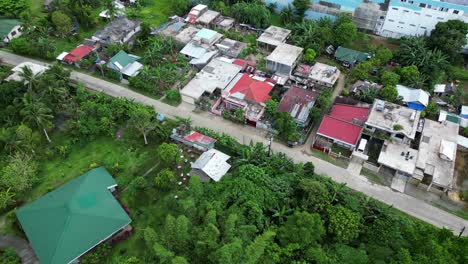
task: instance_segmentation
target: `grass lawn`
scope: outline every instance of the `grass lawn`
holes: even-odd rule
[[[143,6],[138,13],[139,19],[150,24],[152,26],[158,26],[162,24],[168,20],[168,17],[174,15],[171,5],[172,1],[150,0],[145,0]]]
[[[364,168],[362,168],[361,171],[361,175],[365,176],[368,180],[374,183],[382,185],[385,185],[385,183],[379,175],[378,175],[374,172],[368,169]]]
[[[323,152],[316,149],[311,149],[312,153],[312,155],[318,158],[326,161],[331,163],[335,165],[343,168],[347,168],[349,164],[350,163],[342,159],[338,159],[334,158]]]
[[[44,1],[34,0],[30,0],[30,4],[29,2],[31,14],[34,17],[44,16],[46,14],[44,13],[43,12],[43,7]]]

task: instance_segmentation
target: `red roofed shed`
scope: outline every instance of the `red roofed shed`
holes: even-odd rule
[[[84,45],[80,45],[71,51],[64,57],[64,61],[68,62],[69,63],[75,63],[77,60],[82,59],[88,55],[92,52],[94,48],[89,46]]]

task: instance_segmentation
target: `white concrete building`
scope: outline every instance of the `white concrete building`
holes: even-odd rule
[[[336,67],[321,63],[317,62],[312,66],[310,75],[309,76],[310,79],[320,86],[331,88],[333,87],[339,78],[340,74],[340,70]]]
[[[266,57],[266,66],[268,70],[289,77],[292,71],[300,60],[301,56],[302,56],[303,48],[284,43],[280,43],[274,50],[270,55]]]
[[[463,21],[468,22],[468,1],[464,0],[446,0],[442,1],[436,0],[391,0],[388,9],[385,19],[381,27],[377,31],[378,34],[386,37],[398,38],[409,35],[415,36],[418,35],[429,35],[438,22],[443,22],[450,20],[458,19]]]

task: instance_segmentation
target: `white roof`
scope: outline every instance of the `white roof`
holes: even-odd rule
[[[406,103],[412,102],[416,102],[420,103],[425,106],[427,106],[429,102],[429,93],[423,90],[419,89],[411,88],[401,85],[396,85],[396,86],[399,96],[403,97],[403,102],[408,102]]]
[[[59,54],[56,58],[57,60],[62,61],[63,60],[65,56],[69,54],[68,52],[63,52]]]
[[[230,156],[219,151],[215,149],[210,149],[202,154],[191,166],[192,169],[197,169],[201,170],[205,173],[212,179],[217,182],[227,173],[231,166],[226,162],[230,157]]]
[[[302,53],[303,52],[303,48],[288,44],[284,43],[283,43],[279,45],[274,49],[274,50],[266,59],[273,62],[289,66],[293,66],[294,64]]]
[[[463,115],[468,115],[468,106],[463,106],[462,105],[460,114]]]
[[[442,93],[445,92],[446,86],[446,84],[436,84],[434,87],[434,92],[438,93]]]
[[[39,75],[46,71],[48,68],[48,66],[44,66],[42,65],[30,62],[24,62],[19,64],[12,69],[13,74],[6,78],[5,80],[8,81],[14,80],[15,81],[21,81],[23,80],[21,76],[20,75],[21,72],[24,67],[29,67],[34,75]]]
[[[456,154],[456,146],[457,144],[455,142],[449,141],[443,139],[441,140],[440,151],[440,155],[445,159],[447,159],[454,162]]]
[[[136,61],[132,63],[127,65],[126,67],[121,70],[121,73],[128,76],[134,77],[139,74],[139,73],[144,66],[140,63]]]
[[[219,57],[217,57],[209,62],[181,91],[181,94],[192,98],[198,100],[202,96],[204,92],[213,93],[214,90],[218,88],[219,89],[224,90],[228,85],[241,70],[242,68],[241,66],[233,64]]]
[[[464,137],[460,135],[458,135],[457,140],[458,145],[459,145],[465,148],[468,148],[468,138],[466,137]]]
[[[179,52],[182,54],[188,56],[192,58],[201,58],[205,53],[209,52],[207,49],[201,46],[194,42],[189,42],[189,43],[184,46],[184,48]]]

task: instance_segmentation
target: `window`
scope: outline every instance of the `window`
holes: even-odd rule
[[[427,5],[427,8],[430,9],[432,8],[432,5]]]
[[[401,24],[406,24],[404,22],[400,21],[400,22],[397,23]]]
[[[415,27],[417,25],[413,24],[410,24],[410,26]]]
[[[453,10],[453,14],[459,14],[459,10]]]
[[[432,17],[432,15],[426,14],[426,17]]]
[[[407,0],[401,0],[401,2],[407,2]]]
[[[426,8],[426,4],[424,3],[420,3],[419,6],[420,7],[424,8],[425,6]]]
[[[414,12],[415,15],[420,15],[420,13],[418,12]]]
[[[15,36],[17,33],[18,32],[15,31],[11,32],[11,36]]]
[[[441,17],[437,17],[438,20],[443,20],[443,18]]]
[[[394,20],[393,19],[389,19],[390,22],[394,22]]]
[[[393,7],[392,10],[398,10],[398,8]]]
[[[422,26],[419,28],[423,29],[427,29],[428,28]]]
[[[410,4],[413,4],[415,2],[411,0],[407,2]]]
[[[409,13],[409,11],[408,10],[404,10],[404,13]]]

